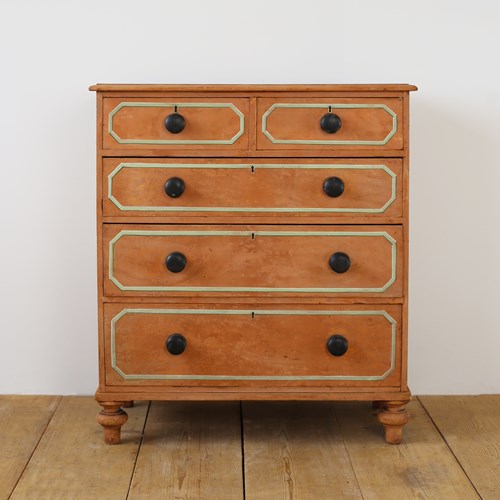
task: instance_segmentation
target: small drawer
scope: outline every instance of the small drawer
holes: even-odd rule
[[[105,98],[103,104],[103,149],[161,149],[165,148],[186,149],[204,149],[208,148],[233,149],[248,149],[248,125],[249,99],[244,98],[226,99],[202,99],[174,97],[170,98]]]
[[[221,159],[212,161],[193,159],[185,160],[106,158],[103,162],[103,215],[110,216],[190,217],[194,215],[228,217],[271,215],[305,215],[326,219],[357,216],[376,217],[402,217],[402,161],[398,159],[370,160],[304,160],[300,162],[269,159]]]
[[[399,253],[399,247],[402,243],[402,226],[322,226],[317,228],[304,226],[248,226],[244,229],[240,226],[148,226],[105,224],[104,229],[104,291],[105,295],[175,295],[180,293],[228,295],[239,294],[249,295],[262,294],[307,294],[364,295],[396,297],[402,295],[402,257]]]
[[[308,149],[325,148],[348,149],[403,149],[402,98],[333,98],[287,99],[262,98],[258,100],[258,121],[257,148],[262,150],[279,149]]]
[[[368,385],[397,386],[400,382],[400,306],[339,306],[327,309],[277,309],[259,308],[199,309],[151,305],[119,304],[104,305],[104,321],[106,364],[106,384],[111,385],[175,385],[250,386],[272,381],[273,385]]]

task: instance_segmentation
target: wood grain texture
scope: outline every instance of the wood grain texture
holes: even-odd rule
[[[439,433],[418,401],[413,401],[408,405],[411,420],[409,425],[405,427],[403,443],[398,446],[388,446],[381,438],[383,430],[377,423],[375,416],[376,411],[371,409],[367,403],[354,403],[336,404],[335,411],[343,438],[364,499],[401,499],[405,498],[462,499],[478,498],[476,492],[453,455],[441,438]]]
[[[394,297],[402,294],[403,276],[402,259],[398,257],[402,243],[402,230],[400,226],[324,226],[320,228],[307,226],[189,226],[151,226],[106,224],[103,228],[104,274],[109,277],[109,269],[113,265],[113,277],[128,289],[122,290],[108,277],[104,282],[104,294],[109,295],[150,295],[167,296],[186,287],[192,296],[213,293],[232,296],[236,294],[258,296],[272,293],[280,297],[285,292],[299,295],[330,293],[336,296],[349,295],[365,295]],[[341,251],[349,256],[351,265],[346,273],[336,273],[329,266],[330,255]],[[173,273],[166,270],[165,259],[172,252],[180,252],[186,257],[187,263],[183,272]],[[122,231],[139,231],[133,234],[122,234],[113,244],[113,260],[110,262],[110,241]],[[192,291],[187,287],[208,287],[210,290]],[[392,268],[392,251],[396,252],[396,268]],[[201,232],[195,235],[181,234],[185,230]],[[158,291],[141,290],[141,287],[158,287]],[[180,232],[162,234],[161,231]],[[244,289],[231,291],[231,287]],[[299,233],[290,237],[287,233]],[[179,290],[168,290],[177,286]]]
[[[396,499],[413,498],[459,499],[478,498],[497,500],[499,491],[500,395],[455,397],[421,397],[428,414],[417,400],[409,404],[412,422],[405,430],[405,443],[396,447],[383,444],[382,431],[368,403],[243,402],[243,444],[247,499],[328,500],[332,498]],[[116,447],[104,446],[98,426],[92,425],[97,404],[88,397],[63,397],[51,421],[50,417],[61,397],[1,396],[0,415],[3,424],[0,433],[0,498],[7,499],[20,475],[20,480],[11,499],[125,499],[131,485],[129,498],[188,499],[217,498],[230,500],[243,498],[242,450],[239,403],[152,403],[142,447],[137,457],[147,406],[143,401],[128,410],[131,420],[124,426],[123,445]]]
[[[500,498],[500,395],[482,395],[480,396],[423,396],[419,399],[431,417],[433,421],[483,499],[494,500]]]
[[[266,387],[263,383],[261,387],[256,388],[238,387],[218,388],[199,386],[195,387],[183,386],[165,388],[161,386],[131,387],[124,387],[106,386],[106,392],[98,393],[99,399],[111,401],[119,398],[124,399],[176,401],[281,401],[369,401],[375,399],[383,401],[404,400],[410,397],[410,393],[401,393],[399,387],[378,388],[366,387],[298,387],[294,386],[286,387]]]
[[[376,146],[370,149],[347,149],[338,145],[337,148],[328,150],[328,158],[345,158],[354,156],[357,158],[386,158],[406,156],[406,145],[404,149],[381,149]],[[276,150],[224,149],[213,146],[210,150],[210,157],[247,157],[250,155],[256,158],[283,158],[283,150]],[[153,146],[148,148],[136,148],[127,149],[126,153],[128,157],[156,157],[160,158],[166,155],[165,150]],[[287,151],[295,158],[324,158],[326,155],[326,150],[317,148],[313,149],[310,148],[301,150],[297,149]],[[111,149],[99,149],[99,154],[104,157],[124,157],[124,150],[115,147]],[[186,149],[178,148],[171,146],[168,150],[168,157],[187,157]],[[190,149],[188,155],[193,158],[197,157],[207,158],[207,149]]]
[[[123,429],[122,446],[108,446],[104,444],[100,427],[95,424],[95,414],[98,406],[92,397],[65,397],[62,401],[54,415],[30,461],[11,498],[16,500],[35,499],[74,499],[93,498],[122,500],[126,498],[143,430],[148,403],[138,403],[136,407],[129,409],[129,422]]]
[[[270,98],[258,98],[257,111],[257,124],[262,130],[257,136],[257,150],[277,149],[284,150],[322,149],[329,155],[330,151],[340,148],[349,150],[374,149],[400,149],[404,147],[402,127],[394,127],[392,115],[384,109],[368,107],[374,105],[384,105],[402,121],[402,103],[400,98],[370,99],[359,97],[353,98],[327,97],[320,99],[308,97],[300,98],[287,97],[282,99]],[[321,129],[320,120],[327,111],[330,104],[333,108],[332,112],[339,116],[342,122],[341,128],[334,134],[328,134]],[[295,143],[286,141],[333,141],[327,144],[316,142],[307,144]],[[346,109],[337,107],[344,105],[366,106],[366,107]],[[335,144],[334,141],[354,141],[356,144]],[[322,108],[306,107],[312,104],[325,106]],[[272,107],[276,105],[287,106],[291,104],[298,107]],[[264,128],[268,133],[264,135]]]
[[[310,500],[341,498],[362,498],[359,488],[334,415],[332,403],[243,403],[243,415],[245,470],[245,494],[247,500]]]
[[[403,161],[403,173],[402,177],[403,183],[403,215],[404,219],[403,230],[403,235],[404,247],[403,251],[404,267],[408,276],[409,262],[409,184],[410,178],[409,157],[410,107],[410,97],[408,93],[403,96],[403,113],[404,119],[403,123],[404,131],[404,141],[407,149],[406,156]],[[403,319],[402,323],[403,327],[402,346],[402,388],[407,390],[407,383],[408,371],[407,369],[408,359],[408,284],[409,280],[406,279],[404,284],[403,293],[404,298],[403,311]]]
[[[418,90],[416,86],[404,83],[398,84],[252,84],[248,85],[244,84],[113,84],[99,83],[89,87],[89,90],[94,91],[106,92],[110,91],[125,92],[148,92],[152,91],[157,92],[165,91],[196,92],[208,92],[212,91],[219,92],[241,92],[245,93],[249,92],[282,91],[286,92],[301,91],[309,92],[314,91],[328,92],[347,91],[361,92],[412,91]]]
[[[105,98],[103,102],[103,148],[108,149],[139,149],[152,147],[147,141],[195,141],[187,144],[159,144],[155,147],[166,150],[170,148],[179,149],[200,149],[206,151],[212,148],[235,149],[248,149],[248,131],[249,99],[205,98],[194,97],[184,98],[169,96],[156,98],[142,97],[132,97],[125,100],[118,98]],[[165,121],[169,114],[174,113],[175,105],[179,106],[178,112],[185,118],[186,125],[180,134],[173,134],[167,131]],[[240,121],[240,115],[234,110],[228,107],[202,107],[222,104],[234,106],[243,116],[243,125]],[[112,131],[124,142],[120,142],[109,131],[109,116],[112,116]],[[228,141],[228,144],[213,143],[197,144],[196,141]],[[128,103],[139,103],[146,106],[129,106]],[[188,104],[197,107],[183,107]],[[168,106],[154,105],[156,104],[168,104]],[[116,111],[119,105],[124,106]],[[135,141],[131,144],[125,141]]]
[[[6,396],[0,396],[0,420],[2,424],[0,428],[0,499],[8,499],[36,447],[61,399],[60,396]]]
[[[96,111],[97,115],[96,134],[97,153],[96,154],[96,219],[97,253],[96,257],[97,263],[97,289],[98,297],[103,296],[103,263],[102,258],[103,248],[102,250],[103,207],[102,200],[103,196],[102,185],[99,179],[102,179],[103,161],[99,153],[98,149],[102,143],[102,137],[103,133],[101,123],[102,119],[102,107],[103,97],[99,92],[96,96],[97,103]],[[103,310],[102,301],[98,300],[98,319],[99,371],[99,388],[103,388],[105,384],[104,351],[103,350],[104,341],[103,332]]]
[[[208,499],[235,500],[243,498],[242,462],[239,403],[169,403],[153,402],[150,411],[145,431],[145,436],[138,458],[128,499]]]
[[[382,297],[378,298],[374,297],[340,297],[322,296],[290,297],[289,295],[284,297],[259,297],[259,304],[263,304],[275,306],[284,306],[288,305],[292,306],[302,304],[304,308],[320,308],[326,305],[357,304],[363,304],[388,305],[401,304],[404,300],[400,297]],[[181,307],[191,307],[196,304],[202,307],[207,304],[221,304],[220,298],[216,296],[210,296],[197,298],[196,303],[189,303],[192,294],[183,294],[179,293],[179,295],[168,297],[162,297],[161,304],[177,304]],[[153,297],[101,297],[102,303],[123,303],[158,304],[158,299]],[[246,308],[250,303],[252,308],[257,304],[253,297],[233,297],[224,297],[224,307],[229,307]]]
[[[250,377],[259,375],[265,385],[287,385],[289,381],[271,378],[280,376],[305,377],[292,382],[300,385],[347,386],[351,385],[380,386],[399,386],[399,365],[391,362],[399,358],[398,352],[400,329],[395,330],[394,353],[392,349],[393,327],[387,318],[373,309],[365,314],[364,306],[339,306],[327,314],[315,314],[315,310],[294,314],[293,309],[287,310],[288,315],[278,314],[259,307],[235,314],[227,310],[190,310],[174,309],[171,314],[158,314],[158,307],[135,309],[117,305],[105,304],[105,329],[111,331],[111,320],[126,309],[126,313],[116,322],[114,343],[108,335],[105,352],[115,353],[113,358],[120,372],[132,377],[128,380],[112,369],[111,354],[107,358],[107,384],[112,385],[178,385],[183,379],[185,385],[209,385],[214,387],[255,386]],[[175,333],[183,335],[188,345],[182,354],[174,356],[167,351],[165,343],[168,336]],[[332,356],[325,345],[332,334],[344,336],[348,344],[347,352],[340,356]],[[397,323],[400,317],[400,307],[395,306],[384,309]],[[189,380],[189,376],[200,375],[225,378],[217,380]],[[313,377],[338,376],[338,380],[319,381]],[[357,382],[348,378],[361,377]]]
[[[417,88],[407,84],[321,85],[92,85],[98,96],[97,172],[98,176],[98,219],[100,384],[97,396],[110,404],[118,399],[201,400],[379,400],[398,403],[410,397],[406,383],[407,320],[408,118],[409,92]],[[285,381],[229,381],[216,387],[207,380],[179,380],[175,386],[162,380],[116,381],[118,374],[109,361],[110,322],[102,315],[106,304],[118,308],[120,303],[131,307],[152,304],[156,307],[204,307],[212,302],[242,308],[264,304],[281,307],[330,307],[359,305],[399,309],[395,368],[386,381]],[[245,132],[232,144],[154,144],[172,135],[165,131],[164,119],[172,103],[236,103],[245,118]],[[324,374],[325,368],[305,344],[299,349],[297,333],[287,347],[289,337],[282,325],[267,325],[270,335],[277,331],[281,336],[263,353],[261,330],[251,341],[244,336],[245,325],[241,325],[241,346],[232,345],[233,374],[243,365],[247,373],[268,371],[270,366],[280,373],[292,365],[282,366],[283,358],[291,352],[295,365],[289,373],[311,373],[319,365]],[[206,230],[254,231],[262,230],[325,230],[336,227],[346,230],[387,231],[398,243],[392,248],[388,240],[370,241],[363,237],[341,237],[342,248],[335,248],[318,237],[253,235],[241,239],[226,235],[140,235],[122,237],[114,243],[115,261],[110,279],[110,241],[120,229],[195,230],[197,223]],[[254,170],[224,172],[212,170],[186,169],[173,172],[186,180],[186,190],[178,200],[167,199],[163,187],[165,180],[162,168],[120,171],[114,180],[113,193],[119,202],[114,205],[107,195],[108,176],[126,156],[126,161],[198,163],[255,163]],[[176,139],[223,140],[238,131],[237,116],[226,107],[182,107],[178,110],[187,117],[187,127]],[[268,163],[302,163],[384,163],[396,174],[393,179],[368,169],[361,176],[351,168],[338,172],[347,186],[341,197],[332,200],[322,193],[323,169],[309,169],[307,177],[289,169],[259,170],[258,165]],[[129,335],[119,335],[123,345],[117,346],[120,362],[129,369],[151,369],[150,356],[153,351],[153,370],[162,370],[154,345],[161,334],[152,325],[142,346]],[[281,140],[322,142],[333,137],[320,129],[319,119],[335,102],[348,107],[336,107],[343,123],[335,138],[348,144],[274,144],[262,131],[264,113],[275,103],[295,103],[301,107],[276,107],[267,118],[268,129]],[[220,357],[213,353],[209,338],[197,338],[210,356],[193,358],[199,375],[212,374],[227,351],[227,329],[212,324],[211,329],[219,333]],[[123,106],[113,114],[113,128],[126,139],[138,138],[142,144],[120,144],[109,132],[109,115],[119,102],[171,103],[167,106]],[[354,212],[342,215],[325,212],[332,202],[349,209],[383,207],[395,186],[396,198],[383,213]],[[174,275],[165,269],[165,257],[173,251],[185,253],[188,263],[186,269]],[[327,263],[333,252],[345,252],[351,257],[351,267],[347,273],[334,273]],[[165,216],[154,208],[161,207],[166,203],[185,203],[197,211],[182,210]],[[371,355],[358,358],[351,368],[373,367]],[[388,355],[389,345],[376,341],[373,356]],[[317,208],[320,212],[280,212],[284,206],[294,209]],[[318,337],[309,325],[302,325],[303,337]],[[240,352],[255,350],[248,364]],[[243,209],[234,213],[218,211],[221,207]],[[395,273],[392,267],[393,248],[397,251]],[[385,104],[395,112],[395,116],[379,104]],[[322,104],[319,109],[302,104]],[[132,209],[120,211],[119,203]],[[214,211],[198,211],[206,205]],[[259,212],[247,212],[247,206]]]
[[[402,216],[402,161],[397,159],[373,160],[324,160],[280,161],[269,159],[242,158],[238,160],[230,159],[184,159],[104,158],[103,163],[102,191],[104,216],[143,217],[165,218],[167,222],[178,222],[181,217],[203,216],[213,221],[214,216],[236,219],[246,216],[250,219],[264,215],[278,217],[281,222],[285,216],[293,219],[293,223],[297,223],[297,216],[305,216],[330,223],[344,222],[346,217],[356,218],[358,224],[363,216],[371,223],[382,219]],[[174,177],[182,178],[185,184],[185,191],[179,198],[168,197],[164,190],[165,181]],[[323,189],[323,181],[332,176],[340,178],[344,184],[344,192],[338,197],[327,196]]]

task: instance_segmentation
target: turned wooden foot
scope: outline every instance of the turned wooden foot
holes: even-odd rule
[[[121,406],[124,408],[130,408],[134,407],[134,402],[132,399],[131,401],[127,401]]]
[[[385,439],[388,444],[401,444],[404,425],[408,422],[409,416],[406,410],[406,405],[409,401],[389,401],[387,402],[383,402],[383,406],[377,416],[380,423],[384,426],[385,432]]]
[[[106,444],[119,444],[120,442],[121,427],[128,419],[128,414],[120,408],[125,402],[108,402],[100,401],[99,403],[103,408],[98,414],[96,418],[97,422],[104,428],[104,440]]]

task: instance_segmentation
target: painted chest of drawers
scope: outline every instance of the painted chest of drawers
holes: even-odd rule
[[[97,204],[100,382],[95,398],[103,408],[96,419],[104,428],[106,443],[118,443],[127,416],[123,408],[135,400],[369,400],[381,409],[378,415],[388,443],[399,443],[408,418],[405,407],[410,398],[407,382],[408,160],[409,92],[417,88],[404,85],[98,85],[90,88],[97,92]]]

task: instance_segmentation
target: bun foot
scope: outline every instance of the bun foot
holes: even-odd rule
[[[104,402],[102,401],[98,403],[104,408],[97,414],[96,421],[103,427],[104,433],[104,440],[106,444],[120,444],[121,429],[122,425],[126,423],[128,419],[128,414],[120,408],[125,402]]]
[[[403,430],[404,426],[409,420],[409,416],[406,410],[406,405],[409,401],[390,401],[384,403],[380,411],[377,416],[380,423],[384,426],[385,434],[385,439],[388,444],[399,444],[402,442]]]

